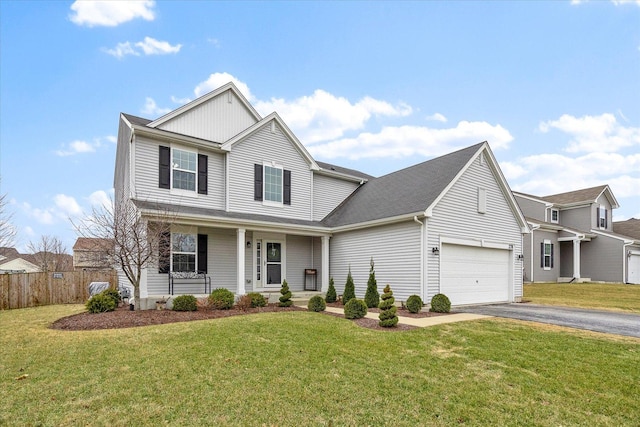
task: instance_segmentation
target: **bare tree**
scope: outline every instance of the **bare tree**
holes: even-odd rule
[[[169,212],[157,210],[157,214],[150,218],[141,216],[139,210],[129,201],[118,203],[112,202],[111,206],[94,207],[90,215],[85,218],[79,223],[73,223],[79,236],[92,239],[96,244],[96,252],[109,261],[111,265],[123,272],[133,287],[136,311],[140,309],[140,284],[143,271],[147,268],[157,267],[161,270],[170,253],[169,240],[169,224],[174,221]],[[110,245],[104,245],[105,239],[113,243]]]
[[[56,271],[72,271],[72,257],[67,252],[66,248],[60,239],[54,236],[43,235],[37,242],[30,241],[26,248],[33,254],[37,264],[43,272]]]
[[[4,195],[0,195],[0,247],[11,247],[15,244],[16,230],[11,221],[12,219],[12,214],[7,211],[7,204],[8,202],[6,194],[2,194]]]

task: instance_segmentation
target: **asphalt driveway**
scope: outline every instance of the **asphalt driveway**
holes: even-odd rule
[[[451,312],[470,313],[479,314],[537,322],[607,333],[640,338],[640,315],[616,312],[594,310],[523,303],[513,303],[509,304],[501,304],[477,306],[455,307]]]

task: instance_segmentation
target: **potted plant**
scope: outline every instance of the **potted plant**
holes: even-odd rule
[[[157,300],[156,301],[156,309],[158,310],[162,310],[166,309],[167,301],[168,303],[168,298],[164,298],[164,295],[161,299]]]

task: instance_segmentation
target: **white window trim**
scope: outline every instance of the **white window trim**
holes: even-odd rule
[[[266,206],[283,207],[284,205],[284,170],[283,166],[274,162],[263,162],[263,175],[262,179],[263,193],[263,199],[262,204]],[[269,200],[267,200],[266,181],[266,171],[267,167],[274,169],[278,169],[281,171],[280,180],[280,186],[281,192],[280,197],[281,201],[280,202]]]
[[[197,258],[198,254],[198,250],[197,246],[198,242],[197,235],[192,233],[177,231],[171,232],[170,253],[170,271],[174,272],[174,255],[179,254],[194,255],[194,272],[197,271],[198,262]],[[183,235],[188,235],[193,236],[195,245],[194,252],[174,251],[173,242],[174,244],[174,236],[178,234]]]
[[[550,222],[553,223],[559,223],[559,209],[553,208],[551,208],[550,211]],[[553,217],[553,213],[556,212],[556,217],[557,217],[554,221]]]
[[[606,212],[606,207],[600,204],[597,210],[597,224],[599,229],[606,229],[607,227],[607,217],[606,213],[605,214],[605,216],[601,216],[601,212],[605,212]],[[605,220],[605,225],[603,226],[601,222],[601,218]]]
[[[198,152],[181,147],[177,147],[171,146],[170,169],[170,190],[171,194],[186,196],[197,198],[198,196]],[[192,171],[174,167],[174,154],[175,150],[181,151],[189,153],[195,154],[195,171]],[[194,190],[190,190],[177,188],[174,188],[174,170],[177,170],[190,173],[194,173],[194,181],[195,183]]]
[[[544,247],[543,256],[543,269],[546,270],[551,270],[551,258],[552,256],[551,241],[545,239],[543,242],[543,249]],[[544,262],[547,257],[549,257],[549,266],[546,266],[546,262]],[[549,255],[546,255],[546,248],[548,244],[549,250],[550,248]]]

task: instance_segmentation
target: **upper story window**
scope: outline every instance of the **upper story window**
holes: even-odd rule
[[[559,221],[559,210],[557,209],[551,209],[551,222],[554,223],[558,223]]]
[[[598,209],[598,227],[601,228],[607,228],[608,222],[608,217],[607,210],[605,207],[601,206]]]
[[[207,194],[208,180],[208,156],[191,151],[181,149],[159,146],[159,187],[161,188],[195,192],[199,194]]]
[[[282,203],[283,197],[283,169],[280,167],[265,166],[264,167],[264,200],[278,203]]]
[[[254,200],[261,201],[265,204],[274,205],[291,205],[291,171],[285,169],[281,166],[271,163],[265,163],[264,165],[258,164],[254,164]]]

